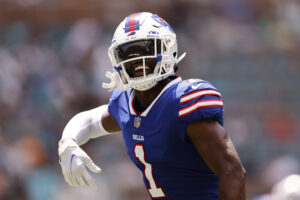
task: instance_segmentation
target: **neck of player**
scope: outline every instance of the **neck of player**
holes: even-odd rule
[[[172,79],[168,78],[157,83],[157,85],[150,89],[145,91],[141,91],[135,90],[135,95],[140,105],[144,107],[148,107],[154,100],[168,83],[172,81],[170,80]]]

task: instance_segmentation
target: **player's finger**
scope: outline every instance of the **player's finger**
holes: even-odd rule
[[[91,187],[89,184],[89,183],[86,178],[85,176],[87,176],[84,174],[88,172],[83,172],[81,179],[82,177],[82,179],[85,183],[87,187]]]
[[[69,175],[67,175],[63,173],[64,178],[65,180],[68,184],[68,185],[72,186],[72,183],[70,179]]]
[[[88,172],[86,171],[85,170],[82,174],[82,178],[84,182],[85,182],[88,187],[94,190],[96,187],[96,185],[93,180],[90,176]]]
[[[88,156],[85,160],[85,164],[92,172],[96,173],[100,173],[102,171]]]
[[[113,77],[113,73],[112,73],[109,71],[107,71],[105,75],[106,75],[106,77],[111,79]]]
[[[65,179],[70,186],[75,186],[75,184],[72,177],[72,174],[68,173],[65,173],[64,175]]]
[[[75,186],[80,186],[80,182],[79,182],[77,177],[74,177],[75,182]]]
[[[75,176],[70,176],[70,179],[72,183],[72,186],[79,186],[79,185],[78,181],[77,181]]]
[[[111,88],[112,86],[112,84],[110,83],[102,83],[102,88]]]
[[[76,176],[76,179],[79,184],[79,186],[84,187],[88,187],[88,186],[82,178],[82,176],[78,176],[77,178]]]
[[[69,177],[69,182],[71,186],[76,186],[76,185],[72,177]]]
[[[85,170],[82,174],[82,179],[85,181],[89,188],[90,188],[94,191],[97,192],[99,190],[96,184],[90,174],[86,171]]]

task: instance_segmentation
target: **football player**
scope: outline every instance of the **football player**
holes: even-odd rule
[[[157,15],[146,12],[132,14],[125,18],[116,29],[108,53],[113,66],[113,72],[107,72],[106,76],[112,80],[108,85],[104,83],[103,87],[113,91],[108,105],[103,105],[97,108],[77,114],[69,122],[66,126],[59,144],[59,150],[60,162],[65,180],[70,186],[87,186],[97,191],[97,187],[86,168],[96,173],[102,171],[80,147],[90,139],[109,134],[122,131],[127,150],[130,158],[143,174],[145,185],[152,199],[191,200],[226,200],[245,200],[245,180],[246,172],[230,139],[223,127],[223,104],[220,92],[207,81],[196,79],[183,80],[175,74],[178,64],[185,54],[178,58],[177,42],[175,33],[168,23]]]

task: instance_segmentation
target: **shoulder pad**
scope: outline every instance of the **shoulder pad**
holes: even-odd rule
[[[221,117],[223,109],[223,102],[221,98],[221,94],[217,90],[212,84],[206,81],[199,79],[190,79],[181,82],[177,92],[177,98],[179,98],[180,107],[178,114],[179,117],[187,121],[191,121],[203,119],[215,119],[219,121]]]
[[[199,79],[188,79],[183,81],[179,84],[177,94],[179,97],[180,98],[185,95],[196,91],[203,90],[210,90],[217,91],[217,89],[210,83],[206,81]]]
[[[113,101],[119,98],[123,93],[128,93],[126,92],[130,93],[131,91],[132,90],[124,91],[121,90],[117,88],[115,89],[114,89],[111,95],[110,100],[111,101]]]

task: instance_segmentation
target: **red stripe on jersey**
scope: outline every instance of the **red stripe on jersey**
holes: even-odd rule
[[[192,92],[182,96],[180,100],[180,104],[183,104],[193,100],[200,97],[205,96],[216,96],[221,97],[220,93],[215,90],[198,90],[193,92]]]
[[[202,101],[198,101],[193,104],[183,108],[179,110],[179,117],[182,117],[191,113],[201,108],[212,107],[223,107],[223,103],[222,100],[204,100]]]

